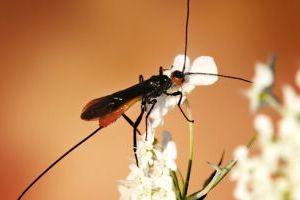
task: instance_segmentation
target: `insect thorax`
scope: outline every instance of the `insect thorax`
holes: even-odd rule
[[[170,88],[172,84],[171,80],[168,76],[164,75],[155,75],[157,76],[153,76],[149,79],[148,80],[147,89],[148,91],[145,97],[148,98],[155,98],[159,96],[164,92]]]

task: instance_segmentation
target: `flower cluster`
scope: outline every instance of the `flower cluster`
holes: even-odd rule
[[[258,109],[262,101],[278,112],[280,119],[276,128],[273,123],[270,117],[264,114],[259,114],[255,117],[254,126],[257,132],[257,142],[255,147],[257,150],[252,154],[250,150],[243,146],[238,147],[235,151],[235,157],[238,162],[232,173],[232,177],[237,183],[234,194],[236,199],[243,200],[300,200],[300,118],[300,97],[291,86],[287,85],[283,87],[283,103],[279,103],[270,90],[264,90],[271,85],[273,81],[273,74],[268,66],[260,64],[257,68],[254,80],[254,86],[249,90],[248,95],[250,98],[250,106],[253,111]],[[300,88],[300,76],[298,71],[296,78],[296,83]],[[265,98],[259,98],[263,95]]]
[[[170,139],[170,135],[165,135],[163,142],[160,145],[155,138],[155,129],[163,124],[163,118],[168,112],[172,108],[177,105],[180,96],[170,96],[163,94],[157,98],[157,102],[148,119],[147,141],[144,137],[138,141],[137,150],[137,155],[139,163],[139,167],[135,163],[130,165],[130,173],[125,180],[121,181],[119,188],[122,200],[137,200],[141,199],[146,200],[164,200],[178,199],[178,193],[180,189],[174,185],[174,174],[177,170],[176,159],[176,147],[174,142]],[[180,90],[183,94],[182,104],[184,102],[186,94],[191,92],[197,85],[210,85],[217,81],[217,76],[193,75],[192,76],[186,75],[184,81],[180,89],[175,86],[171,87],[169,93]],[[217,74],[217,68],[213,58],[205,56],[197,58],[191,66],[188,56],[186,59],[186,68],[185,72],[199,73],[212,73]],[[184,55],[178,55],[175,59],[172,68],[164,71],[164,74],[170,77],[172,72],[176,70],[182,71],[184,63]]]
[[[174,191],[173,180],[171,175],[171,171],[176,171],[177,167],[175,162],[176,156],[176,147],[174,142],[170,140],[167,140],[161,145],[157,143],[153,144],[148,142],[144,140],[140,140],[138,144],[138,149],[137,153],[139,160],[139,168],[135,163],[130,165],[130,174],[127,176],[126,181],[122,181],[119,190],[121,194],[121,199],[134,199],[132,200],[141,199],[158,200],[162,199],[168,200],[177,199]]]

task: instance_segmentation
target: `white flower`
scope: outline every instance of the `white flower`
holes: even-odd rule
[[[170,172],[177,169],[176,161],[176,147],[174,142],[170,140],[165,145],[165,147],[157,143],[153,144],[143,139],[139,141],[137,154],[139,162],[139,167],[134,164],[130,165],[130,173],[127,177],[125,181],[121,181],[121,185],[119,185],[119,191],[121,195],[120,199],[125,200],[133,199],[138,200],[142,200],[147,199],[151,200],[156,199],[175,200],[176,196],[174,191],[173,180]]]
[[[265,142],[271,140],[273,136],[274,131],[273,129],[273,125],[270,118],[267,116],[262,114],[255,116],[254,126],[260,135],[261,142]]]
[[[285,85],[283,88],[283,95],[284,105],[287,110],[288,114],[296,114],[294,115],[300,114],[300,96],[296,94],[296,93],[292,87],[288,85]]]
[[[239,148],[238,146],[234,152],[234,158],[240,162],[241,162],[245,161],[248,155],[248,149],[244,146],[239,146]]]
[[[256,116],[254,126],[258,133],[257,138],[258,142],[256,146],[257,149],[254,154],[248,153],[250,151],[245,147],[238,147],[235,152],[235,157],[238,161],[236,166],[233,170],[232,177],[237,183],[234,193],[236,199],[243,200],[282,200],[287,199],[296,200],[300,200],[300,123],[299,118],[300,106],[300,99],[291,86],[285,86],[283,89],[284,104],[279,106],[284,110],[282,112],[278,112],[281,116],[278,129],[274,129],[271,119],[265,115],[260,115]],[[269,81],[265,81],[264,87],[270,83],[270,78]]]
[[[153,144],[149,142],[148,141],[150,140],[145,141],[143,140],[139,140],[137,145],[137,149],[136,153],[138,158],[139,158],[139,164],[141,168],[143,168],[148,167],[148,166],[153,164],[154,155],[153,148]]]
[[[168,96],[164,94],[157,98],[157,103],[151,113],[149,119],[155,129],[157,127],[163,124],[163,117],[167,114],[170,109],[177,105],[179,101],[180,96]],[[198,74],[192,74],[190,75],[185,75],[183,84],[180,88],[176,88],[176,86],[174,86],[167,92],[171,93],[179,90],[183,93],[183,97],[181,103],[183,103],[186,97],[185,95],[191,92],[196,86],[203,85],[210,85],[214,83],[218,80],[218,76],[204,75]],[[215,63],[213,58],[208,56],[200,56],[194,60],[193,64],[190,66],[190,59],[186,56],[186,67],[184,73],[204,73],[217,74],[218,72],[217,67]],[[172,68],[164,71],[164,74],[170,77],[173,72],[177,70],[182,72],[184,61],[184,55],[177,55],[174,60]]]
[[[162,151],[164,152],[158,151],[155,152],[155,153],[157,157],[157,161],[158,159],[161,163],[160,164],[164,167],[162,168],[171,169],[172,171],[176,171],[177,170],[177,166],[175,161],[177,156],[176,146],[174,142],[172,141],[170,141],[166,146],[166,148]]]
[[[250,108],[252,112],[255,112],[260,106],[262,102],[261,96],[265,90],[271,86],[273,82],[273,74],[272,69],[268,66],[262,63],[257,63],[256,65],[255,72],[255,76],[253,80],[253,84],[251,88],[246,92],[246,96],[250,99]]]

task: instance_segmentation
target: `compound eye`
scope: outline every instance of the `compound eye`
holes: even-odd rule
[[[177,71],[172,72],[172,77],[183,78],[183,73],[181,71],[175,70]]]

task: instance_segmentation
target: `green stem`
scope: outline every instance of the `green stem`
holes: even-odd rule
[[[181,200],[182,199],[182,195],[180,189],[177,176],[175,171],[171,171],[172,179],[173,177],[173,182],[175,187],[175,191],[177,198],[177,200]]]
[[[189,126],[189,159],[187,171],[185,182],[183,187],[182,194],[183,199],[186,199],[187,194],[188,190],[190,176],[192,167],[192,163],[194,151],[194,126],[193,122],[188,122]],[[186,107],[187,113],[188,118],[190,119],[194,118],[192,116],[192,113],[189,104],[188,100],[186,99],[184,103]]]
[[[286,111],[284,109],[275,97],[269,93],[266,93],[265,101],[280,114],[282,114]]]
[[[177,171],[180,177],[180,181],[182,182],[180,182],[183,187],[184,184],[184,179],[182,174],[180,170],[178,168]]]
[[[208,194],[208,192],[212,190],[228,173],[233,167],[236,163],[238,161],[232,160],[226,165],[227,166],[217,169],[217,170],[216,174],[207,186],[203,189],[202,190],[188,196],[187,200],[195,200],[199,199]]]

